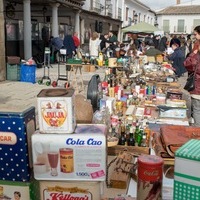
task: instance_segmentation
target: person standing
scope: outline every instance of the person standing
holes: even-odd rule
[[[171,54],[166,56],[172,63],[172,67],[173,67],[175,72],[178,77],[182,76],[187,70],[186,69],[184,65],[185,56],[183,52],[180,48],[180,46],[181,44],[179,39],[175,38],[171,40],[170,45],[172,49],[174,52]]]
[[[100,48],[100,44],[101,40],[99,38],[99,34],[97,32],[93,32],[91,37],[89,41],[89,48],[90,56],[94,58],[98,57]]]
[[[78,33],[76,32],[74,32],[73,37],[74,42],[76,50],[80,45],[80,39],[78,37]]]
[[[100,36],[101,43],[100,44],[100,49],[102,52],[106,52],[106,48],[108,47],[110,42],[109,40],[109,36],[106,32],[106,34]]]
[[[72,58],[73,56],[74,55],[75,55],[76,48],[75,47],[74,41],[72,37],[72,35],[65,35],[63,43],[64,47],[66,50],[66,54],[67,58]]]
[[[184,64],[188,72],[188,74],[194,73],[195,71],[195,89],[191,91],[190,90],[191,100],[191,104],[192,116],[194,120],[194,126],[200,127],[200,45],[198,45],[200,38],[200,26],[196,26],[194,30],[194,35],[196,39],[196,42],[194,47],[192,53],[190,53],[188,57],[185,59]]]
[[[54,57],[54,62],[57,63],[59,59],[58,58],[58,52],[59,52],[62,47],[63,49],[63,40],[59,37],[53,37],[51,40],[52,47],[52,51],[51,52],[53,53]]]

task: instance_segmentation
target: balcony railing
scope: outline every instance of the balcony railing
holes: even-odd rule
[[[94,12],[100,13],[101,11],[101,7],[100,9],[101,5],[99,0],[93,0],[92,3],[91,7],[91,11],[96,11]]]
[[[120,8],[118,8],[118,15],[117,16],[119,17],[116,17],[120,20],[122,20],[122,9]]]
[[[108,16],[112,17],[113,15],[112,11],[113,13],[113,7],[111,3],[110,5],[106,5],[107,9],[106,7],[106,12],[107,16]]]

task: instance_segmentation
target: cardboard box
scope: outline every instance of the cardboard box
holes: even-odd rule
[[[191,139],[191,140],[186,143],[176,151],[175,156],[175,161],[174,180],[174,200],[184,199],[193,200],[200,200],[200,169],[200,140]]]
[[[32,167],[31,156],[31,152],[30,141],[31,135],[35,132],[36,128],[35,117],[35,107],[30,107],[30,108],[23,110],[18,109],[10,111],[5,109],[4,111],[0,110],[0,167],[1,171],[0,176],[0,180],[19,181],[30,181],[30,168]]]
[[[38,180],[65,180],[104,181],[106,176],[106,131],[107,129],[105,125],[93,125],[78,125],[75,130],[75,134],[41,134],[37,132],[32,136],[32,145],[34,177]]]
[[[40,200],[40,193],[39,182],[33,179],[29,182],[23,182],[5,181],[0,181],[0,200],[11,200],[15,199],[28,200]]]
[[[101,195],[103,192],[103,186],[102,182],[96,182],[70,181],[61,182],[55,181],[40,181],[40,192],[41,200],[45,200],[62,199],[76,199],[99,200],[101,199]]]
[[[74,130],[76,125],[76,122],[74,106],[74,90],[72,89],[44,89],[40,91],[40,92],[37,96],[38,109],[39,125],[39,129],[41,133],[73,133]]]
[[[159,117],[164,118],[180,118],[182,119],[187,117],[187,109],[183,108],[168,107],[164,108],[164,107],[161,109],[159,109]]]

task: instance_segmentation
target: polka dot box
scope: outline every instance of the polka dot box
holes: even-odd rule
[[[0,172],[1,170],[0,176],[0,180],[17,181],[21,181],[25,182],[30,180],[30,175],[31,171],[30,168],[31,164],[30,162],[31,158],[30,147],[30,140],[31,136],[35,131],[36,127],[35,120],[35,107],[30,107],[23,111],[19,111],[16,107],[15,113],[13,110],[12,112],[5,110],[4,111],[0,110]]]
[[[174,182],[174,200],[200,200],[200,140],[191,139],[190,141],[189,141],[176,151],[175,156],[175,163]]]

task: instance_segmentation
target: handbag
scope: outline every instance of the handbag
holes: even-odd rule
[[[189,92],[195,89],[195,79],[197,67],[197,64],[195,67],[195,71],[189,75],[186,81],[186,83],[184,87],[184,89],[188,91]]]
[[[193,73],[189,75],[186,81],[186,85],[185,83],[184,89],[188,91],[189,92],[195,89],[195,73]]]

